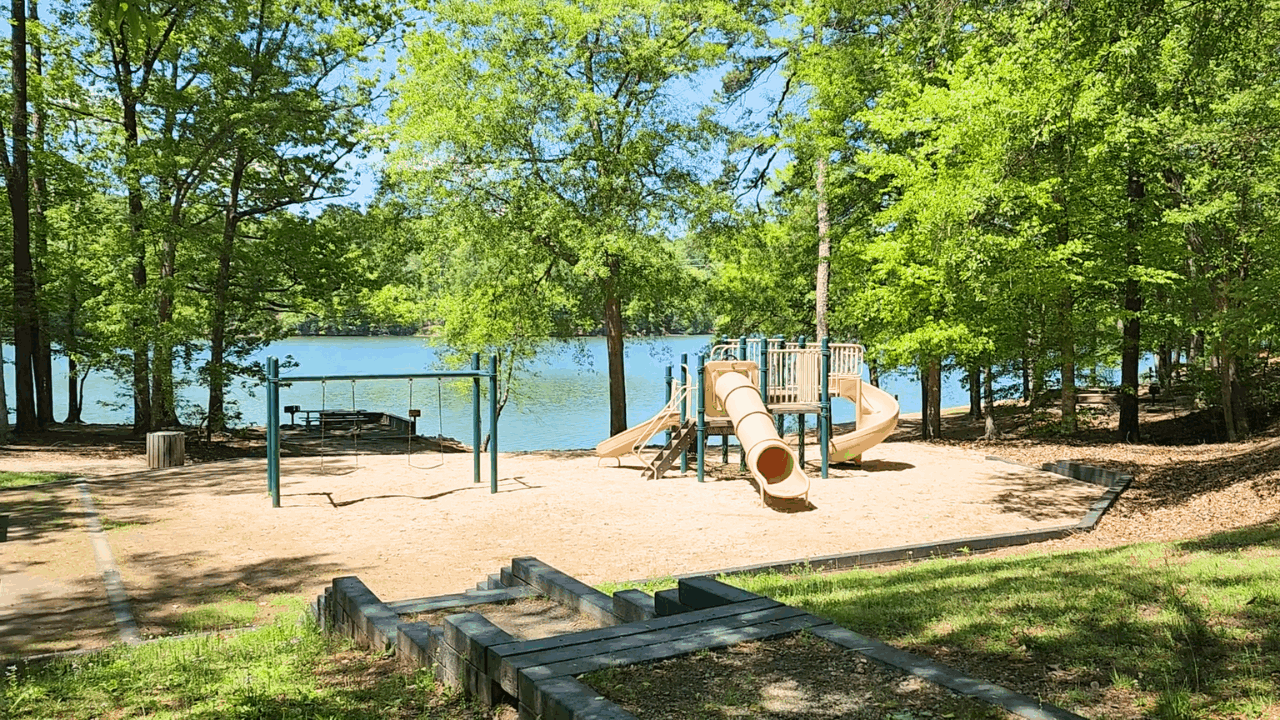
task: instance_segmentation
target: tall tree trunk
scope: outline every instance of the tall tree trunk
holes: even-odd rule
[[[1167,344],[1163,344],[1158,348],[1157,359],[1157,378],[1162,390],[1168,392],[1171,388],[1173,369],[1176,362],[1174,355],[1174,350]]]
[[[78,362],[76,357],[79,350],[76,330],[78,321],[77,316],[78,300],[77,289],[73,281],[71,291],[67,301],[65,320],[66,326],[66,336],[64,340],[64,347],[67,360],[67,414],[64,422],[70,424],[82,423],[82,401]]]
[[[815,184],[817,204],[818,260],[816,276],[816,305],[815,310],[816,324],[816,338],[821,339],[829,336],[827,315],[829,299],[831,249],[830,226],[826,188],[828,165],[826,156],[820,153],[817,159]]]
[[[609,267],[609,276],[605,279],[604,312],[608,364],[610,419],[610,434],[615,435],[627,429],[627,417],[624,360],[624,329],[618,287],[620,272],[617,260],[611,260]]]
[[[151,404],[154,421],[161,427],[170,427],[179,425],[176,408],[173,367],[173,344],[171,327],[174,316],[174,279],[176,272],[176,251],[179,229],[183,223],[184,191],[176,173],[167,192],[169,199],[169,225],[164,234],[159,267],[160,281],[156,291],[157,324],[153,349]],[[165,107],[160,133],[176,142],[177,106],[169,102]],[[168,64],[170,86],[178,87],[180,63],[174,59]]]
[[[224,223],[222,243],[219,251],[218,268],[214,286],[214,294],[210,333],[210,356],[207,374],[209,385],[206,439],[226,428],[225,388],[226,384],[225,357],[228,312],[230,300],[230,283],[232,255],[239,222],[239,198],[246,166],[245,154],[242,148],[237,148],[229,188],[228,200],[224,215]]]
[[[940,358],[935,358],[930,361],[929,369],[930,377],[928,402],[931,408],[930,415],[931,439],[941,439],[942,435],[941,428],[941,393],[942,363]]]
[[[0,343],[0,444],[8,443],[10,432],[8,398],[6,388],[5,379],[3,343]]]
[[[931,418],[931,405],[930,401],[931,395],[930,385],[932,378],[930,365],[926,362],[922,361],[920,368],[921,392],[921,440],[929,440],[932,427]]]
[[[1244,402],[1245,396],[1240,383],[1238,358],[1224,329],[1218,341],[1217,356],[1219,375],[1219,387],[1224,423],[1228,441],[1235,442],[1248,433],[1247,413]],[[1216,310],[1218,315],[1224,317],[1231,311],[1228,284],[1224,281],[1214,288]]]
[[[78,393],[79,385],[79,371],[77,362],[72,354],[68,354],[67,359],[68,385],[67,389],[68,407],[65,423],[74,424],[82,423],[82,399]]]
[[[13,253],[15,376],[16,431],[20,433],[38,430],[35,396],[34,364],[38,330],[38,320],[36,288],[31,248],[27,74],[27,29],[25,0],[11,0],[11,51],[12,73],[11,158],[5,157],[6,188],[11,214]]]
[[[161,253],[160,276],[160,285],[157,295],[157,326],[155,336],[152,372],[151,405],[154,422],[160,427],[171,427],[179,424],[176,412],[173,366],[173,344],[169,332],[173,317],[173,303],[174,299],[172,287],[176,264],[176,240],[172,231],[166,235]]]
[[[869,381],[872,386],[878,388],[880,387],[880,377],[879,366],[877,362],[873,360],[870,360],[866,362],[868,369]]]
[[[138,110],[141,95],[145,94],[145,80],[135,86],[128,23],[120,23],[111,39],[113,68],[120,105],[125,144],[125,177],[133,284],[139,298],[145,297],[147,281],[145,225],[142,173],[139,163],[140,140]],[[149,318],[144,319],[135,311],[129,321],[131,336],[133,406],[134,410],[133,433],[139,436],[153,429],[150,401],[150,361],[148,335]],[[144,78],[148,76],[154,59],[143,61]]]
[[[1232,357],[1231,362],[1231,371],[1233,414],[1238,437],[1247,437],[1250,432],[1250,424],[1246,400],[1249,396],[1245,389],[1242,379],[1244,375],[1240,370],[1240,361],[1239,357]]]
[[[984,431],[984,440],[994,440],[998,438],[999,434],[994,411],[994,382],[992,366],[987,365],[983,373],[984,409],[985,426]]]
[[[78,295],[78,276],[72,276],[69,296],[66,301],[65,329],[64,348],[68,364],[67,409],[66,423],[82,423],[82,395],[78,390],[83,388],[76,383],[79,371],[77,357],[79,350],[77,333],[79,300]]]
[[[1140,260],[1139,254],[1138,235],[1142,227],[1140,202],[1145,198],[1145,183],[1137,171],[1130,171],[1127,183],[1127,192],[1130,208],[1127,226],[1129,244],[1126,257],[1127,275],[1124,286],[1124,307],[1126,318],[1123,324],[1120,407],[1118,430],[1121,441],[1136,442],[1140,439],[1138,398],[1137,394],[1139,381],[1138,365],[1140,357],[1140,315],[1143,305],[1140,289],[1136,274]]]
[[[1028,356],[1025,349],[1020,358],[1021,392],[1021,397],[1024,402],[1029,402],[1031,398],[1031,375]]]
[[[1227,440],[1232,443],[1239,439],[1236,427],[1236,405],[1234,395],[1234,363],[1227,348],[1225,343],[1220,343],[1219,348],[1218,362],[1220,397]]]
[[[133,431],[135,436],[156,429],[151,412],[150,387],[150,367],[149,346],[147,339],[146,323],[142,319],[134,317],[131,321],[133,340],[132,381],[134,413]],[[148,281],[145,240],[143,236],[143,211],[142,190],[140,186],[130,186],[128,194],[128,204],[135,250],[131,275],[136,290],[141,296],[145,291]],[[127,134],[131,134],[135,142],[137,138],[136,112],[126,112],[126,118],[133,117],[132,132],[128,130],[130,123],[126,122]]]
[[[969,399],[970,403],[969,412],[969,418],[975,420],[982,417],[981,370],[979,366],[975,365],[969,367],[967,374],[967,384],[969,392]]]
[[[48,201],[48,185],[43,156],[45,146],[44,117],[38,100],[31,111],[30,132],[35,153],[32,167],[31,189],[32,195],[31,210],[32,214],[33,268],[35,280],[37,324],[33,363],[37,422],[43,428],[55,422],[53,411],[52,357],[52,333],[48,308],[43,301],[42,287],[47,279],[42,265],[47,254],[48,240],[46,209]],[[38,40],[31,42],[30,57],[32,70],[38,78],[43,74],[42,47]],[[37,0],[30,0],[28,7],[28,19],[33,22],[39,23],[39,6]]]
[[[1069,433],[1074,433],[1077,429],[1077,400],[1074,319],[1073,313],[1074,297],[1072,291],[1068,290],[1064,293],[1060,306],[1061,343],[1060,347],[1061,361],[1061,406],[1062,428]]]
[[[151,412],[150,387],[150,362],[147,323],[135,316],[130,322],[132,333],[132,383],[134,414],[133,431],[136,436],[155,429]],[[143,190],[141,184],[140,169],[136,167],[136,161],[130,160],[126,169],[127,181],[127,202],[133,254],[131,274],[135,289],[140,296],[144,296],[148,280],[144,231],[144,213]],[[124,125],[127,155],[135,155],[139,147],[139,132],[137,112],[137,102],[131,90],[122,92]]]

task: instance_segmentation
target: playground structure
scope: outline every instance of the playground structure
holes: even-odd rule
[[[807,499],[810,483],[805,470],[805,417],[809,414],[817,415],[821,478],[827,478],[829,463],[855,461],[862,453],[883,441],[896,429],[900,406],[892,396],[861,381],[863,348],[856,344],[834,344],[824,337],[816,346],[808,346],[802,336],[792,343],[782,338],[741,338],[734,343],[714,345],[708,361],[698,355],[691,373],[687,354],[681,357],[678,378],[667,368],[668,401],[653,417],[600,443],[595,450],[600,458],[638,457],[646,477],[659,478],[679,460],[682,472],[688,470],[690,449],[695,453],[698,482],[705,480],[705,460],[708,436],[720,435],[724,462],[728,462],[728,435],[737,435],[741,448],[741,462],[756,479],[762,498]],[[851,400],[857,412],[854,431],[832,436],[831,399],[833,395]],[[781,439],[786,414],[797,416],[800,440],[795,449]],[[654,453],[645,448],[659,432],[667,432],[666,443]]]
[[[363,380],[406,380],[409,384],[409,401],[412,407],[412,384],[415,379],[472,379],[473,431],[473,483],[481,483],[481,379],[488,379],[490,437],[490,493],[498,493],[498,477],[497,456],[498,450],[497,403],[498,387],[497,356],[490,356],[488,370],[481,369],[480,355],[474,352],[470,369],[407,374],[352,374],[321,376],[279,376],[279,360],[273,356],[267,358],[267,479],[273,507],[280,508],[280,412],[280,388],[294,383],[348,381],[352,383],[352,409],[344,411],[305,411],[293,405],[283,409],[292,417],[299,412],[305,413],[306,423],[310,426],[310,415],[316,412],[324,438],[326,420],[352,422],[355,438],[359,433],[359,426],[370,413],[354,408],[354,383]],[[406,419],[384,413],[376,414],[393,424],[402,425],[411,436],[416,430],[416,419],[421,412],[410,406]],[[410,454],[412,450],[412,437],[410,437]]]

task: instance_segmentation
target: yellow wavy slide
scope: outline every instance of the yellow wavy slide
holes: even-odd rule
[[[893,396],[880,389],[853,377],[843,377],[836,380],[836,394],[859,404],[858,429],[832,438],[829,445],[829,462],[837,463],[856,460],[863,452],[881,443],[896,430],[900,412],[899,404]]]
[[[655,416],[599,443],[596,448],[596,454],[603,458],[620,458],[635,452],[636,446],[645,444],[660,432],[680,426],[680,411],[669,406],[659,411]]]

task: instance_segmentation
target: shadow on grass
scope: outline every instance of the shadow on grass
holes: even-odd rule
[[[134,613],[145,634],[160,635],[186,631],[191,620],[190,613],[205,606],[231,602],[261,603],[265,614],[270,610],[270,598],[282,595],[300,595],[314,590],[318,578],[329,578],[345,573],[348,569],[338,564],[319,560],[317,555],[285,556],[236,565],[210,565],[206,556],[199,552],[167,553],[160,550],[133,554],[128,557],[129,577],[146,577],[145,587],[136,583],[129,587]]]
[[[133,648],[119,647],[106,652],[50,663],[0,677],[0,716],[17,720],[25,718],[160,715],[190,718],[391,718],[444,717],[454,720],[478,720],[488,716],[435,685],[426,674],[398,672],[393,659],[355,651],[320,636],[314,628],[297,622],[283,622],[267,628],[225,637],[210,636],[153,643]]]
[[[1213,716],[1280,708],[1280,548],[1280,525],[1267,524],[1183,543],[1135,545],[1104,550],[1009,558],[929,562],[887,572],[857,572],[828,576],[732,578],[731,582],[830,618],[851,629],[930,656],[979,677],[1064,705],[1086,707],[1114,702],[1116,694],[1146,696],[1143,702],[1156,705],[1169,693],[1188,693],[1191,704]]]

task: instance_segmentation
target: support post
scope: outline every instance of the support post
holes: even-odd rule
[[[478,352],[472,354],[471,369],[475,374],[472,379],[473,385],[473,483],[477,484],[481,482],[481,417],[480,394],[480,356]]]
[[[821,383],[819,425],[819,434],[821,465],[821,476],[824,480],[828,477],[829,463],[829,446],[831,430],[830,371],[831,351],[828,337],[822,337],[821,342],[821,358],[820,379]]]
[[[706,398],[704,392],[698,392],[697,397],[697,478],[698,482],[703,482],[705,474],[705,461],[707,440],[706,429]],[[705,374],[705,363],[703,357],[700,353],[697,357],[697,376],[699,380],[700,389],[706,381]]]
[[[739,351],[739,359],[744,361],[748,359],[748,342],[746,336],[740,336],[738,341]],[[746,459],[745,448],[739,441],[740,451],[740,471],[746,471]],[[727,435],[726,440],[727,443]]]
[[[681,354],[680,363],[681,388],[686,391],[686,398],[689,390],[688,354]],[[688,401],[680,403],[680,423],[682,432],[687,419]],[[687,473],[689,468],[688,453],[687,449],[681,453],[681,473]]]
[[[767,411],[769,403],[769,394],[768,390],[769,382],[769,364],[768,360],[769,348],[769,343],[768,338],[761,338],[761,349],[759,373],[760,390],[761,400]]]
[[[498,492],[498,402],[497,398],[498,392],[498,372],[497,355],[491,355],[489,369],[490,417],[490,488],[491,494]]]
[[[805,465],[806,423],[805,414],[803,411],[798,414],[798,460],[801,467]],[[803,350],[806,346],[806,337],[802,335],[797,338],[797,346]],[[801,362],[799,354],[796,359],[797,363]],[[797,367],[797,382],[798,384],[799,373]]]
[[[664,389],[665,393],[664,402],[664,408],[670,403],[672,396],[673,369],[669,364],[665,369],[664,378]],[[665,441],[664,446],[669,445],[672,437],[672,432],[669,428],[665,433]]]
[[[280,473],[279,376],[278,358],[271,356],[267,358],[267,402],[268,486],[273,508],[280,508]]]
[[[781,387],[785,385],[786,381],[785,366],[785,348],[786,340],[784,336],[778,334],[775,338],[779,346],[780,355],[784,360],[780,361],[780,365],[779,369],[780,377],[774,378],[774,382]],[[780,438],[783,435],[785,423],[785,414],[779,414],[774,417],[776,431]],[[768,408],[768,403],[766,400],[766,408]]]

